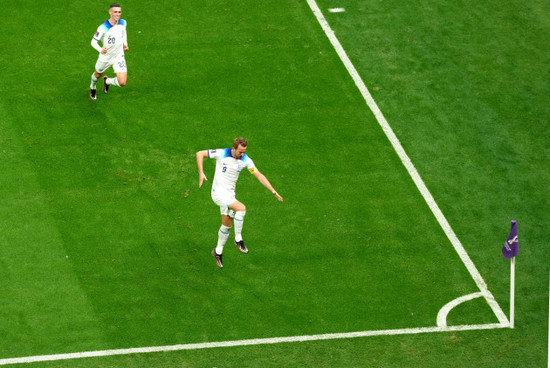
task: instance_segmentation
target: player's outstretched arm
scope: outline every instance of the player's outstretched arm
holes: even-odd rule
[[[198,151],[196,154],[197,163],[199,175],[199,188],[201,187],[205,179],[206,181],[207,179],[203,171],[203,160],[208,157],[208,153],[207,149],[202,151]]]
[[[253,174],[267,189],[271,191],[274,196],[281,202],[283,201],[283,197],[281,197],[273,187],[265,176],[256,169],[256,170]]]

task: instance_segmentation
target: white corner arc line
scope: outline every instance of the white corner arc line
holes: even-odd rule
[[[166,352],[189,350],[259,345],[300,342],[357,338],[363,337],[420,334],[426,333],[496,329],[509,327],[507,325],[499,324],[483,324],[481,325],[466,325],[447,327],[431,327],[365,331],[354,332],[296,336],[286,337],[252,339],[217,342],[184,344],[164,346],[105,350],[63,354],[34,356],[14,358],[0,359],[0,365],[33,363],[37,362],[54,361],[85,358],[125,355],[145,353]]]
[[[475,282],[487,302],[495,314],[498,319],[500,324],[509,324],[508,319],[490,291],[481,275],[475,266],[448,222],[421,178],[418,172],[374,100],[360,76],[322,13],[315,0],[306,0],[318,21],[365,100],[393,147],[426,202]]]
[[[447,327],[447,317],[450,311],[455,307],[464,302],[483,296],[481,292],[474,293],[462,296],[451,301],[441,308],[437,316],[437,327]]]

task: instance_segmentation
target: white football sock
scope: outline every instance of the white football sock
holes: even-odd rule
[[[244,219],[246,212],[247,211],[237,211],[236,210],[234,219],[235,233],[235,241],[238,242],[242,240],[242,232]]]
[[[120,87],[119,83],[118,82],[117,77],[113,78],[108,78],[106,79],[106,83],[109,85],[113,85],[119,87]]]
[[[96,84],[98,80],[95,76],[95,73],[92,73],[91,80],[90,90],[91,89],[96,89]]]
[[[221,226],[218,232],[218,240],[216,248],[216,254],[221,255],[223,251],[224,246],[229,236],[230,231],[231,227],[226,227],[228,226],[221,225]]]

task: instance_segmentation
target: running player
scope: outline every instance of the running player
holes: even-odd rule
[[[242,237],[242,230],[246,209],[245,205],[236,199],[235,194],[235,189],[237,180],[242,169],[246,167],[278,200],[282,202],[283,198],[276,191],[265,176],[258,171],[253,162],[246,153],[247,145],[247,140],[243,138],[236,138],[233,143],[233,148],[206,150],[200,151],[196,153],[197,163],[199,175],[199,187],[203,186],[203,182],[207,179],[203,171],[203,162],[204,158],[216,159],[216,169],[213,182],[211,194],[212,200],[220,207],[221,219],[222,224],[218,233],[218,240],[216,248],[212,250],[212,254],[215,258],[218,267],[223,269],[222,256],[223,248],[229,236],[230,230],[235,220],[235,236],[234,245],[243,253],[248,253]]]
[[[98,51],[99,55],[96,63],[94,72],[91,77],[90,93],[90,97],[93,101],[97,99],[96,85],[99,80],[107,69],[112,66],[116,74],[116,78],[103,77],[103,92],[108,93],[110,84],[120,87],[125,86],[127,81],[127,68],[124,56],[124,52],[129,50],[126,31],[126,21],[121,19],[121,8],[120,4],[115,3],[110,5],[109,13],[111,17],[99,26],[91,42],[92,47]],[[98,43],[101,42],[101,47]]]

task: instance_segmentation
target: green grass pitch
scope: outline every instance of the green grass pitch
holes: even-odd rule
[[[92,101],[87,96],[96,55],[89,42],[98,25],[107,18],[108,3],[78,1],[40,4],[26,0],[2,5],[0,65],[0,360],[17,357],[205,342],[435,326],[438,310],[453,299],[479,290],[434,217],[335,52],[305,0],[122,2],[123,18],[128,21],[128,84]],[[520,250],[516,268],[516,328],[377,337],[104,357],[27,364],[32,367],[518,367],[540,367],[546,365],[548,334],[550,111],[549,6],[544,2],[428,2],[320,0],[318,5],[437,202],[503,310],[508,314],[509,265],[499,253],[513,218],[519,221]],[[242,256],[229,242],[224,253],[224,270],[218,270],[211,255],[220,219],[209,193],[215,161],[205,160],[207,185],[199,190],[195,151],[226,147],[236,135],[249,138],[248,154],[286,200],[280,204],[252,176],[242,172],[236,196],[247,205],[244,235],[251,253]],[[449,325],[498,323],[486,301],[477,299],[454,308],[448,318]],[[329,13],[338,6],[346,12]]]

